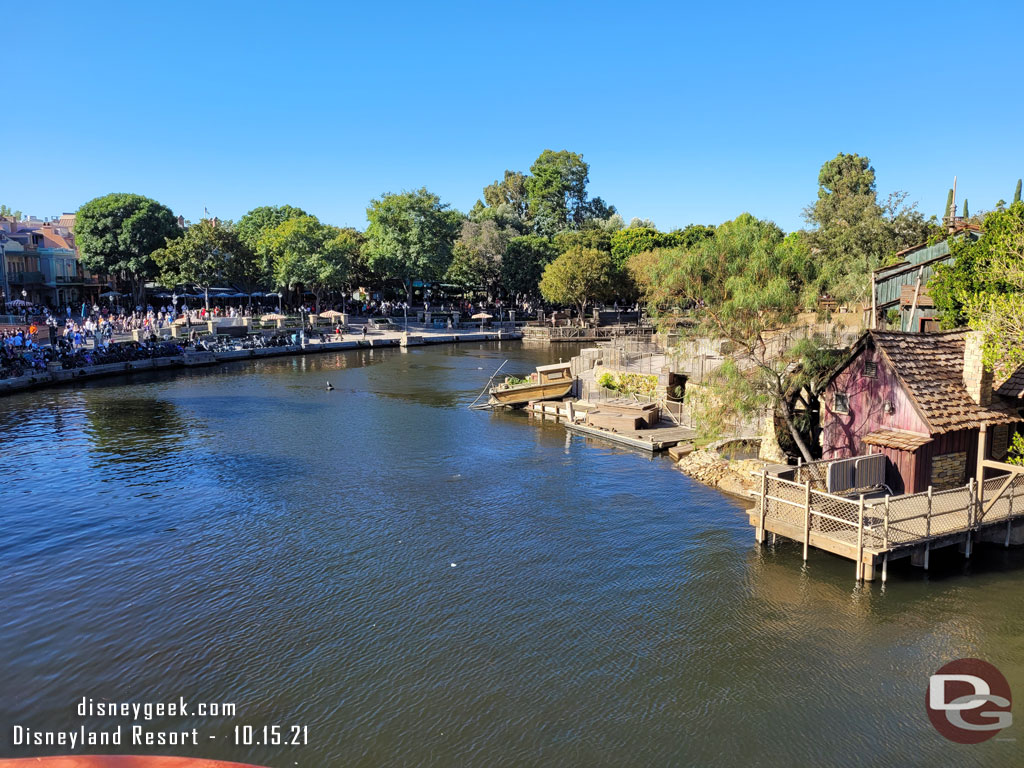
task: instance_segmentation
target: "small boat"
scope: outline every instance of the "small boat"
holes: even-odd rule
[[[561,399],[569,395],[573,385],[573,379],[570,373],[570,363],[566,362],[538,367],[525,381],[507,377],[505,382],[489,389],[489,405],[517,407],[524,406],[530,402],[537,401]]]

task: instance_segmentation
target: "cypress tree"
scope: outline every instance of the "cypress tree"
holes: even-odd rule
[[[964,200],[962,216],[965,221],[969,218],[968,206],[968,202],[966,198]]]
[[[950,188],[947,195],[946,204],[943,212],[941,217],[940,217],[943,222],[950,217],[951,217],[952,213],[951,209],[953,204],[953,190]]]
[[[1022,181],[1021,179],[1018,179],[1016,186],[1014,195],[1013,202],[1016,203],[1021,201]]]

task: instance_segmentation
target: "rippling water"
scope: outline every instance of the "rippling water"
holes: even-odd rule
[[[968,569],[957,556],[939,557],[934,571],[894,570],[887,585],[854,586],[852,563],[817,553],[804,571],[796,545],[757,550],[739,504],[680,475],[669,462],[595,445],[522,415],[470,412],[466,408],[502,359],[518,372],[571,353],[506,344],[363,351],[229,365],[14,396],[0,400],[4,479],[0,496],[0,655],[0,757],[54,753],[53,749],[12,747],[11,724],[54,730],[84,724],[73,709],[83,696],[114,701],[224,701],[238,703],[237,717],[157,721],[152,727],[194,727],[219,737],[197,748],[151,750],[282,766],[471,765],[908,765],[951,760],[991,765],[1020,763],[1016,741],[953,746],[931,729],[923,708],[927,676],[949,659],[976,655],[999,666],[1015,689],[1024,692],[1024,564],[1020,552],[981,548]],[[239,723],[308,725],[307,747],[233,746],[228,735]]]

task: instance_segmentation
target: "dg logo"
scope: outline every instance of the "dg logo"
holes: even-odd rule
[[[990,663],[977,659],[966,658],[950,662],[930,676],[926,702],[927,713],[932,724],[946,739],[963,744],[975,744],[988,740],[1012,723],[1010,686],[1002,673]]]

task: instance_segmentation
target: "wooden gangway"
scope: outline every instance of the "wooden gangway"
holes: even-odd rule
[[[800,482],[761,472],[759,489],[752,493],[758,502],[749,514],[758,543],[765,543],[768,533],[803,543],[803,559],[807,561],[809,549],[813,547],[854,560],[857,580],[873,580],[879,569],[885,582],[889,561],[910,557],[913,563],[928,569],[930,551],[957,544],[968,558],[974,542],[985,541],[1010,545],[1024,542],[1024,468],[1018,467],[1006,472],[1007,465],[985,461],[986,467],[1003,471],[1001,475],[986,479],[980,489],[972,479],[965,487],[897,496],[863,493],[839,495],[816,488],[810,477]]]

